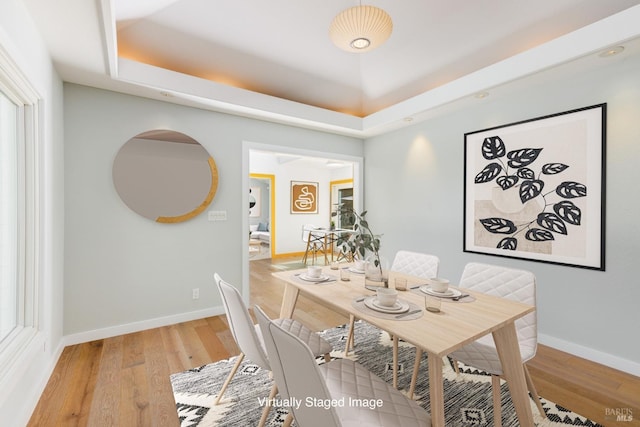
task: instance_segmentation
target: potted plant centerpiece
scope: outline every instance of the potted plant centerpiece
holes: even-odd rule
[[[343,205],[339,207],[337,214],[351,216],[354,220],[354,227],[352,233],[344,233],[339,236],[336,244],[343,252],[350,254],[352,259],[364,261],[365,279],[365,285],[369,288],[384,287],[388,287],[388,267],[385,259],[381,256],[379,252],[381,241],[381,236],[373,233],[366,218],[367,210],[359,214],[350,207]]]

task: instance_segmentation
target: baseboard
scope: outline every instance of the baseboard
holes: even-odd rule
[[[65,347],[62,342],[60,342],[53,353],[51,358],[50,358],[40,381],[32,390],[34,391],[30,397],[29,406],[31,409],[27,417],[23,418],[24,424],[21,425],[27,425],[36,408],[45,389],[54,371],[60,357]]]
[[[583,358],[630,374],[640,377],[640,363],[636,362],[613,355],[586,347],[575,343],[570,342],[551,336],[544,334],[538,334],[538,342],[545,345]]]
[[[103,339],[149,329],[166,326],[207,317],[220,315],[224,313],[224,308],[221,306],[201,310],[157,318],[110,327],[88,331],[78,333],[64,336],[63,339],[64,346],[79,344],[95,340]]]
[[[23,356],[12,367],[12,376],[4,379],[0,393],[0,426],[15,427],[27,425],[56,366],[64,347],[60,342],[52,353],[42,352],[46,339],[41,336],[33,340],[32,351],[27,350]]]
[[[273,254],[272,257],[274,259],[291,258],[296,257],[300,257],[301,260],[305,253],[306,252],[290,252],[288,253],[281,253]]]

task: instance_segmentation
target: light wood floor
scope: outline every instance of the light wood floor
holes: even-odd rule
[[[63,352],[30,421],[29,426],[179,426],[169,378],[170,374],[229,357],[238,353],[223,315],[67,347]],[[540,345],[536,356],[528,365],[540,395],[562,405],[606,426],[640,427],[640,378]],[[278,314],[284,285],[270,278],[273,268],[268,260],[251,261],[251,304],[259,304],[271,317]],[[301,296],[294,317],[314,329],[319,330],[346,323],[346,317],[327,310]],[[616,408],[631,410],[635,418],[630,422],[616,422],[607,417],[607,411]]]

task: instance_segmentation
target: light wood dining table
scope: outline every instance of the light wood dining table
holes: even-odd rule
[[[364,275],[351,273],[349,281],[340,281],[340,271],[324,267],[322,275],[337,279],[320,283],[306,282],[299,277],[307,270],[296,270],[272,273],[274,277],[282,280],[285,285],[280,318],[292,318],[300,293],[329,308],[343,314],[351,314],[389,333],[396,339],[401,339],[423,350],[428,356],[429,393],[431,410],[432,427],[444,427],[444,389],[442,376],[443,358],[455,350],[487,334],[492,332],[504,373],[520,425],[524,427],[534,426],[532,414],[514,321],[534,310],[533,306],[464,289],[464,294],[470,294],[475,300],[471,302],[442,301],[440,313],[434,313],[424,310],[424,296],[414,291],[399,291],[399,299],[421,306],[423,313],[420,318],[413,320],[392,319],[371,315],[357,309],[352,303],[355,299],[375,294],[364,287]],[[410,289],[425,283],[425,279],[403,275]],[[390,272],[389,283],[393,288],[394,277],[400,273]],[[347,268],[346,264],[341,264],[341,268]]]

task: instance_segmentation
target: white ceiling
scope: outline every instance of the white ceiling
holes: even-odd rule
[[[24,0],[51,51],[57,69],[64,80],[189,105],[365,138],[406,125],[405,117],[421,120],[452,103],[477,102],[472,95],[485,90],[492,96],[506,86],[526,82],[526,77],[558,68],[566,71],[569,62],[579,69],[605,48],[621,44],[632,46],[621,55],[638,54],[634,39],[640,39],[640,0],[399,0],[372,0],[367,3],[387,10],[395,27],[389,40],[376,50],[362,54],[347,53],[332,45],[327,30],[335,14],[359,3],[354,0],[239,0],[60,0]]]

